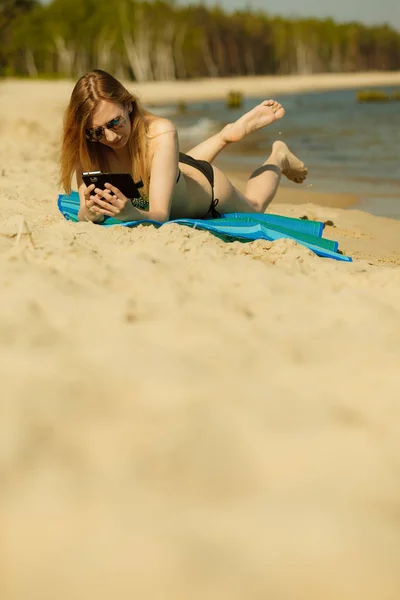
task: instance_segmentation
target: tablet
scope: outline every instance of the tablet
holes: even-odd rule
[[[104,173],[99,171],[82,172],[82,178],[86,186],[88,187],[94,183],[97,188],[104,190],[105,189],[105,183],[109,183],[117,188],[129,199],[140,198],[139,188],[143,187],[143,182],[141,181],[135,183],[130,173]]]

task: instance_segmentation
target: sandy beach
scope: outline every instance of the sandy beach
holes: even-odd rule
[[[322,259],[291,240],[225,243],[207,233],[177,226],[104,229],[89,223],[70,224],[57,212],[57,163],[62,112],[71,91],[71,82],[0,81],[0,361],[1,377],[0,474],[0,600],[104,600],[108,599],[189,600],[339,600],[397,600],[400,595],[398,560],[400,553],[400,430],[400,221],[377,217],[354,209],[358,197],[299,190],[295,185],[281,189],[269,212],[326,221],[325,236],[340,241],[340,249],[354,259],[350,264]],[[194,98],[195,83],[184,99],[177,83],[140,87],[139,93],[148,104]],[[400,74],[371,74],[357,80],[363,85],[400,83]],[[197,87],[197,97],[213,97],[215,81]],[[217,90],[235,88],[241,81],[222,80]],[[237,186],[244,186],[243,174],[231,174]],[[328,85],[325,76],[306,85]],[[274,91],[269,77],[260,91]],[[337,76],[340,85],[357,77]],[[293,84],[293,91],[305,84],[304,77]]]

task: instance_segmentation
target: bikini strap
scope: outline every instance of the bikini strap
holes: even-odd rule
[[[212,196],[212,200],[209,212],[213,218],[220,218],[221,216],[220,214],[216,209],[217,204],[218,206],[219,200],[218,198],[214,199],[214,191],[213,189]]]

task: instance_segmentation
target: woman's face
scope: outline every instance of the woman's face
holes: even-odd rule
[[[128,109],[122,105],[106,100],[101,99],[88,120],[87,129],[91,139],[116,150],[124,147],[128,142],[131,131],[131,124]]]

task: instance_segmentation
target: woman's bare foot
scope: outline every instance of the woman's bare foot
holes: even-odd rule
[[[282,172],[288,179],[297,183],[303,183],[307,176],[309,170],[305,167],[304,163],[293,154],[285,143],[281,141],[275,141],[272,148],[274,154],[277,154],[281,164],[281,168]]]
[[[285,115],[285,111],[281,104],[273,100],[266,100],[242,116],[235,122],[226,126],[222,133],[224,140],[228,143],[241,141],[246,135],[252,132],[264,127],[281,118]]]

